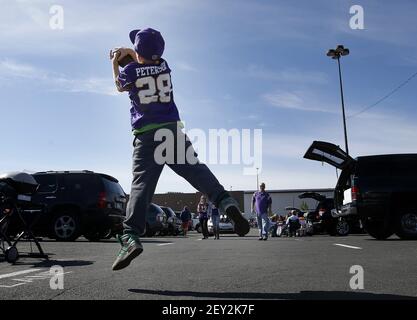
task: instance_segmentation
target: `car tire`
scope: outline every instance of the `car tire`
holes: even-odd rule
[[[102,238],[100,232],[92,232],[90,233],[84,233],[83,236],[88,240],[91,242],[97,242],[101,240]]]
[[[168,235],[171,236],[175,236],[175,227],[171,225],[168,227]]]
[[[197,224],[195,229],[198,233],[202,233],[202,229],[200,224]]]
[[[146,222],[145,236],[147,237],[151,237],[155,236],[156,232],[150,228],[149,224],[147,223]]]
[[[338,236],[346,236],[349,234],[350,230],[350,226],[348,222],[344,220],[338,220],[335,226],[335,231]]]
[[[114,234],[113,230],[109,229],[109,230],[106,231],[108,232],[104,232],[102,238],[105,239],[111,239],[114,235]]]
[[[417,240],[417,210],[408,208],[400,210],[401,211],[397,213],[396,218],[396,227],[395,234],[402,239],[407,240]]]
[[[394,233],[393,229],[390,223],[387,223],[383,220],[366,220],[364,223],[364,227],[367,233],[371,236],[378,240],[384,240],[394,234]]]
[[[58,241],[75,241],[81,234],[81,223],[79,215],[70,210],[62,211],[55,214],[52,220],[51,227],[51,231],[54,238]]]
[[[104,239],[110,239],[112,236],[112,230],[110,229],[106,229],[108,230],[94,231],[84,233],[84,237],[88,240],[92,242],[96,242],[101,240]]]

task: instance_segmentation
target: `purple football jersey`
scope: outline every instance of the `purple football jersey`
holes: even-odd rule
[[[133,62],[124,67],[120,72],[118,79],[121,87],[129,90],[129,96],[131,100],[131,121],[132,129],[139,129],[150,124],[158,124],[170,122],[175,122],[180,120],[178,111],[174,100],[170,73],[171,71],[166,61],[160,58],[159,64],[141,64]]]

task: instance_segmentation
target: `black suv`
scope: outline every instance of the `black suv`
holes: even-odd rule
[[[342,170],[335,189],[335,209],[331,212],[334,217],[357,215],[361,219],[367,232],[376,239],[385,239],[395,233],[402,239],[417,239],[417,207],[414,202],[417,197],[417,154],[396,154],[364,156],[353,159],[337,146],[328,142],[314,141],[303,157],[309,159],[324,162]]]
[[[39,184],[38,190],[32,197],[33,206],[24,209],[24,215],[28,217],[35,213],[39,213],[39,219],[33,228],[36,235],[50,237],[62,241],[74,241],[82,234],[89,240],[94,241],[110,237],[121,230],[126,208],[126,194],[115,178],[105,174],[86,171],[49,171],[36,173],[32,175]]]

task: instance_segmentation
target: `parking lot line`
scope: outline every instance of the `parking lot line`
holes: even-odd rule
[[[29,270],[24,270],[11,273],[2,275],[0,275],[0,279],[9,278],[9,277],[13,277],[24,274],[30,273],[42,270],[40,269],[27,269]]]
[[[337,246],[345,247],[347,248],[360,250],[363,248],[359,247],[353,246],[342,244],[335,243],[334,245]]]
[[[168,245],[173,244],[172,241],[171,243],[167,243],[157,244],[157,246],[164,246]]]

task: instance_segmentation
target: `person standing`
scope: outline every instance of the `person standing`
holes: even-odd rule
[[[184,206],[183,210],[181,213],[180,217],[182,222],[182,226],[184,238],[185,236],[186,238],[188,230],[190,221],[191,221],[191,213],[188,208],[187,206]]]
[[[210,204],[210,215],[212,220],[214,236],[214,240],[219,239],[219,235],[220,231],[219,227],[220,221],[220,214],[218,209],[214,204]]]
[[[265,183],[261,183],[260,190],[255,192],[252,198],[252,202],[251,209],[252,213],[256,212],[258,224],[259,234],[259,240],[264,240],[265,242],[268,238],[269,220],[268,213],[271,213],[272,200],[268,192],[265,191]]]
[[[202,231],[203,236],[203,240],[208,238],[208,229],[207,225],[208,219],[208,204],[207,199],[205,195],[200,196],[200,201],[197,206],[197,212],[199,215],[199,220]]]

